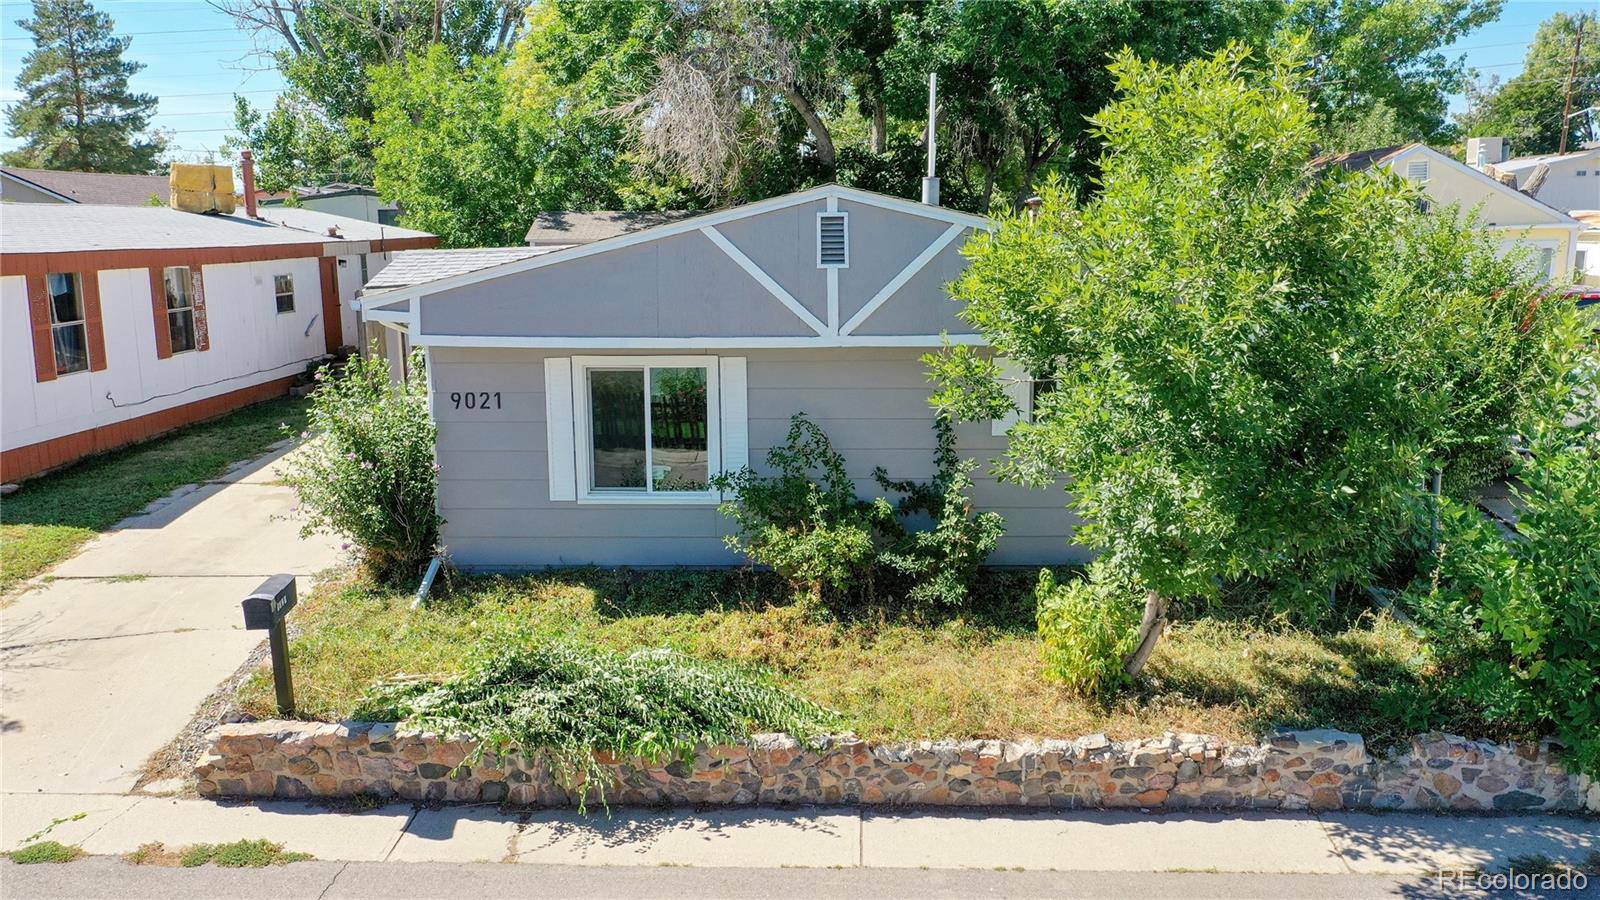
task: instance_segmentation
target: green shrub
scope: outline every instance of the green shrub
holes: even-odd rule
[[[806,741],[836,724],[837,715],[774,684],[761,672],[727,663],[703,661],[664,649],[620,653],[562,642],[542,642],[525,633],[492,638],[477,648],[462,674],[436,685],[410,681],[378,683],[369,693],[357,714],[360,718],[397,719],[430,732],[469,735],[480,742],[478,753],[516,751],[544,756],[558,782],[572,789],[583,785],[604,801],[607,773],[594,758],[596,751],[654,761],[692,759],[696,745],[740,741],[759,731],[784,731]]]
[[[971,474],[978,462],[960,459],[955,451],[954,430],[949,419],[942,415],[935,418],[936,443],[934,479],[927,483],[891,480],[881,467],[874,471],[874,478],[884,489],[905,494],[895,508],[902,518],[925,516],[934,524],[931,529],[909,529],[895,522],[889,544],[876,557],[880,565],[910,582],[905,597],[914,603],[954,607],[965,602],[978,569],[995,548],[1004,531],[1004,519],[996,512],[975,513],[967,492],[972,486]]]
[[[1038,631],[1044,649],[1046,674],[1085,696],[1105,695],[1123,686],[1129,679],[1123,664],[1136,645],[1141,615],[1142,599],[1133,587],[1114,577],[1108,567],[1091,563],[1087,579],[1058,583],[1050,569],[1041,570],[1035,593]]]
[[[737,522],[740,532],[725,539],[728,546],[760,564],[767,564],[797,587],[820,599],[826,590],[842,593],[871,580],[878,531],[891,521],[893,512],[886,500],[865,501],[857,497],[843,459],[820,428],[803,414],[793,415],[785,446],[771,448],[766,460],[774,476],[758,476],[750,468],[713,477],[713,486],[734,496],[718,508]]]
[[[377,356],[350,359],[341,373],[330,375],[318,370],[319,386],[312,395],[310,424],[297,451],[287,458],[285,480],[296,490],[306,535],[325,530],[349,537],[363,562],[381,579],[413,576],[435,551],[441,521],[436,508],[435,427],[427,410],[422,355],[413,354],[409,376],[402,385],[391,382],[389,364]]]
[[[179,864],[184,867],[199,867],[209,863],[226,868],[260,868],[268,866],[311,860],[313,855],[307,853],[286,851],[283,844],[263,839],[242,839],[230,843],[214,844],[198,844],[187,847],[179,855]],[[159,855],[162,851],[161,844],[155,844],[149,855]]]
[[[81,857],[85,853],[80,847],[62,844],[53,840],[37,841],[13,851],[6,851],[3,855],[20,865],[48,863],[64,863],[71,862]]]
[[[1600,441],[1590,440],[1544,451],[1520,473],[1526,487],[1518,493],[1525,506],[1518,523],[1521,539],[1506,540],[1476,508],[1446,502],[1445,529],[1438,566],[1425,583],[1415,586],[1406,599],[1425,629],[1455,694],[1492,722],[1558,733],[1582,770],[1600,776]]]

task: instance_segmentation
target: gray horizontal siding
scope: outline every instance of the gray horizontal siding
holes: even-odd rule
[[[444,540],[458,565],[480,569],[509,569],[556,565],[727,565],[740,561],[722,545],[731,523],[711,506],[594,505],[549,501],[543,370],[544,357],[594,354],[529,350],[436,348],[431,351],[434,404],[439,422],[440,506],[445,517]],[[727,353],[747,357],[752,464],[764,470],[767,450],[784,442],[793,412],[808,412],[846,457],[847,469],[861,497],[884,494],[871,476],[874,466],[884,466],[894,478],[926,479],[932,475],[934,438],[924,367],[916,350],[850,348],[833,350],[756,350]],[[981,461],[971,493],[978,508],[1000,512],[1007,520],[1007,533],[991,562],[1000,566],[1082,561],[1085,552],[1070,543],[1074,522],[1060,489],[1036,490],[998,481],[989,475],[989,461],[1004,449],[1004,438],[992,436],[987,422],[957,426],[958,451]],[[487,410],[456,409],[449,401],[450,392],[501,391],[502,408]]]

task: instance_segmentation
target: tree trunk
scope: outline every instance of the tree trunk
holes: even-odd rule
[[[785,84],[780,87],[783,94],[798,112],[815,139],[818,160],[825,168],[832,170],[836,164],[836,151],[828,128],[807,98],[793,85]]]
[[[870,141],[870,151],[875,154],[881,154],[885,152],[887,145],[887,117],[886,106],[880,98],[876,98],[871,101],[871,111],[872,115]]]
[[[1137,676],[1143,669],[1161,636],[1167,623],[1168,600],[1156,591],[1152,590],[1147,593],[1144,612],[1138,633],[1139,641],[1135,649],[1124,664],[1124,672],[1130,676]]]

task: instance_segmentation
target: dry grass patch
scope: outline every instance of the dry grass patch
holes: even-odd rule
[[[1139,689],[1108,705],[1077,696],[1046,679],[1025,586],[1032,576],[992,575],[975,602],[986,614],[930,622],[881,614],[840,617],[794,601],[770,578],[743,572],[640,572],[584,570],[526,577],[461,579],[424,609],[411,610],[409,593],[352,582],[325,585],[290,617],[300,632],[291,647],[299,711],[306,718],[334,720],[356,716],[363,693],[376,680],[398,674],[449,675],[459,671],[467,650],[483,636],[517,628],[620,650],[665,646],[703,658],[726,659],[769,669],[783,685],[842,714],[846,725],[868,739],[1064,737],[1102,730],[1114,738],[1155,735],[1167,730],[1210,733],[1250,741],[1272,726],[1344,728],[1379,737],[1406,734],[1405,701],[1428,672],[1421,643],[1388,618],[1366,616],[1333,633],[1268,628],[1208,617],[1179,624],[1159,648]],[[274,714],[270,673],[260,672],[240,691],[244,709],[263,718]]]

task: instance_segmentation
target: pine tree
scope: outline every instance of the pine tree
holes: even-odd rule
[[[33,0],[33,19],[19,20],[18,25],[32,34],[36,46],[25,58],[15,83],[23,97],[6,110],[10,137],[24,139],[23,147],[4,155],[6,164],[53,169],[122,173],[144,173],[156,170],[167,141],[159,134],[144,134],[158,101],[153,95],[130,93],[128,80],[145,66],[122,59],[132,39],[113,35],[113,20],[84,0]]]

